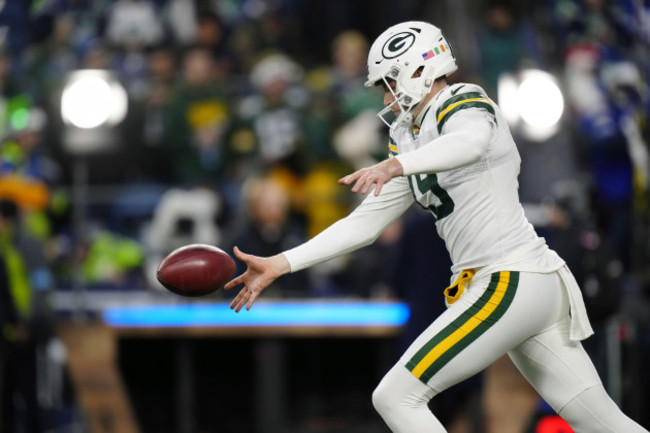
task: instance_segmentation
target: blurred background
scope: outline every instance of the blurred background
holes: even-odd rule
[[[154,277],[159,261],[177,246],[203,242],[231,251],[235,244],[248,253],[268,256],[299,244],[349,212],[360,200],[336,183],[340,176],[387,156],[387,131],[375,115],[383,105],[381,91],[363,88],[369,44],[388,26],[407,20],[425,20],[443,28],[461,68],[450,80],[480,83],[507,115],[522,158],[520,194],[527,215],[538,231],[568,263],[582,287],[596,335],[584,342],[610,394],[625,412],[649,429],[650,285],[648,74],[650,70],[650,3],[642,0],[446,1],[313,0],[1,0],[0,17],[0,432],[175,432],[341,432],[388,433],[369,401],[373,388],[415,336],[444,309],[442,289],[448,285],[450,261],[430,216],[414,208],[390,227],[374,245],[275,282],[246,320],[224,307],[235,294],[219,292],[199,299],[181,298],[162,289]],[[567,432],[566,428],[504,358],[480,375],[434,398],[430,405],[451,433]]]

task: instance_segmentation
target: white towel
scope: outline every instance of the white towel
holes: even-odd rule
[[[573,275],[565,264],[562,268],[557,271],[568,293],[571,311],[570,338],[573,341],[580,341],[586,339],[594,333],[589,321],[582,294],[578,284]]]

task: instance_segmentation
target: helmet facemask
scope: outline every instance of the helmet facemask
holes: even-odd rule
[[[389,91],[393,97],[393,102],[387,106],[378,113],[378,117],[388,126],[393,129],[403,125],[411,126],[413,120],[413,112],[431,88],[433,80],[429,80],[428,86],[424,87],[423,90],[417,93],[407,91],[401,83],[403,82],[402,74],[407,74],[411,71],[404,70],[398,65],[393,65],[389,71],[388,76],[381,76],[381,84],[385,91]],[[422,67],[419,67],[410,78],[410,80],[416,80],[421,77]],[[392,109],[396,103],[401,112],[396,116]],[[395,86],[390,86],[392,81]],[[415,75],[419,70],[420,74]]]

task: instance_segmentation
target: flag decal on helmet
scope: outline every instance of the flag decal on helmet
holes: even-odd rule
[[[434,57],[439,54],[446,51],[445,47],[442,44],[438,46],[440,47],[436,47],[431,50],[427,51],[427,52],[422,54],[422,56],[423,60],[427,60]]]

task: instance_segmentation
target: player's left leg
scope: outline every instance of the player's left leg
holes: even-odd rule
[[[433,396],[481,371],[512,348],[544,329],[557,319],[555,311],[560,301],[557,292],[546,290],[544,275],[513,272],[498,272],[478,279],[473,279],[463,295],[419,336],[398,362],[385,376],[373,394],[373,404],[388,426],[396,433],[442,433],[447,431],[429,410],[427,404]]]
[[[602,385],[598,385],[588,389],[577,396],[568,403],[559,411],[559,415],[567,421],[572,427],[575,433],[615,433],[619,432],[634,433],[648,433],[648,431],[624,414],[616,404],[610,397]]]
[[[568,338],[568,326],[561,326],[529,339],[509,353],[514,363],[528,380],[559,415],[568,422],[576,433],[648,433],[648,431],[626,416],[607,394],[590,359],[579,342],[571,342]]]
[[[570,340],[569,335],[570,320],[568,309],[569,303],[567,293],[562,286],[559,279],[550,274],[547,278],[548,282],[546,289],[550,292],[557,292],[561,294],[560,303],[556,311],[562,314],[556,322],[509,351],[509,355],[517,367],[543,398],[569,423],[576,433],[649,433],[624,414],[612,400],[606,392],[594,366],[580,342]]]

